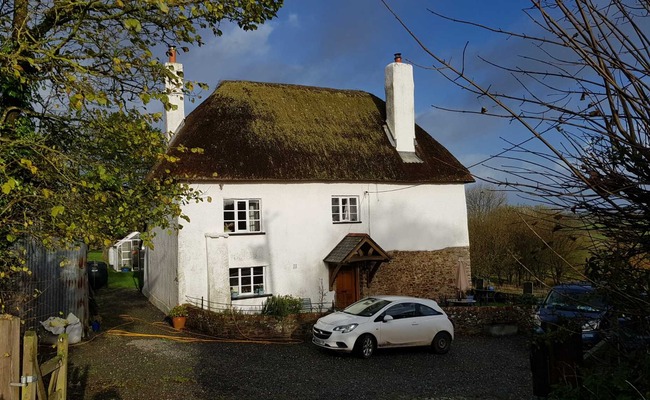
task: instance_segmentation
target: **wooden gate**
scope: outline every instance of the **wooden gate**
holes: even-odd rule
[[[22,374],[20,374],[20,321],[17,317],[7,316],[0,316],[0,399],[13,400],[55,400],[65,400],[67,396],[68,334],[62,334],[58,336],[56,346],[56,355],[52,358],[39,365],[38,360],[38,342],[36,332],[27,330],[23,339]],[[48,389],[45,389],[43,378],[51,374]]]

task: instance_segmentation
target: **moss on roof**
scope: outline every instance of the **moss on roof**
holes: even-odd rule
[[[173,142],[168,154],[179,157],[180,161],[174,164],[163,163],[157,167],[156,174],[168,168],[176,176],[192,181],[341,181],[449,183],[473,182],[470,172],[441,145],[416,124],[417,155],[425,162],[421,163],[404,163],[386,136],[383,127],[385,119],[385,102],[373,95],[362,91],[340,90],[293,85],[236,81],[223,81],[213,93],[188,116]],[[177,148],[181,145],[187,148],[203,148],[203,153],[181,152]]]

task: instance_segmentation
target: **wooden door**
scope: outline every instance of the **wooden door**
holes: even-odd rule
[[[355,302],[358,300],[358,291],[357,268],[347,267],[349,268],[342,268],[339,272],[336,278],[336,296],[335,300],[337,309],[342,309]]]

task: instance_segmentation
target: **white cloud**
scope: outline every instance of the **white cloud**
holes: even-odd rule
[[[300,22],[297,14],[293,13],[289,15],[288,20],[289,25],[296,28],[300,27]]]
[[[270,47],[268,41],[274,29],[273,23],[269,23],[261,25],[255,31],[245,31],[232,24],[228,25],[223,31],[223,35],[219,37],[212,37],[201,50],[202,56],[208,59],[217,60],[226,59],[233,60],[242,56],[251,57],[258,57],[268,54]]]

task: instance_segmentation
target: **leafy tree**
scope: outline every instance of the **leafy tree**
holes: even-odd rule
[[[525,11],[531,21],[528,32],[505,31],[467,20],[450,18],[430,10],[433,16],[502,35],[525,50],[516,65],[505,65],[484,58],[481,67],[493,68],[509,76],[519,89],[502,89],[496,85],[484,84],[472,78],[473,71],[466,55],[446,60],[411,33],[435,64],[436,70],[454,83],[484,101],[483,107],[460,111],[516,121],[526,133],[503,157],[519,167],[497,167],[512,177],[505,184],[525,197],[537,199],[560,212],[573,213],[592,240],[591,249],[595,255],[588,264],[587,277],[608,300],[613,312],[612,325],[622,322],[619,329],[610,329],[607,344],[599,354],[600,359],[589,372],[575,395],[587,398],[644,398],[650,395],[650,369],[649,342],[641,338],[650,338],[650,316],[648,258],[650,251],[650,91],[648,80],[650,68],[650,5],[647,1],[627,0],[533,0]]]
[[[63,246],[82,241],[92,245],[104,245],[132,230],[143,230],[146,225],[173,226],[180,214],[180,202],[200,200],[200,194],[170,177],[144,179],[148,170],[165,157],[166,144],[160,131],[153,128],[162,115],[143,112],[145,104],[155,100],[171,107],[163,87],[164,79],[179,79],[153,54],[163,46],[175,45],[184,50],[203,43],[202,33],[221,35],[219,28],[221,21],[233,21],[244,29],[253,29],[275,15],[283,0],[210,1],[180,0],[132,1],[128,0],[68,1],[13,0],[0,3],[0,230],[0,306],[12,285],[27,269],[18,243],[25,238],[36,239],[46,245]],[[189,81],[184,85],[187,94],[194,89],[196,83]],[[198,149],[180,149],[184,151],[202,151]]]
[[[468,219],[472,256],[472,266],[476,276],[492,277],[512,283],[521,284],[522,280],[537,280],[544,284],[551,281],[558,283],[569,274],[573,277],[584,278],[583,262],[585,253],[580,251],[583,245],[579,229],[579,222],[570,215],[556,213],[546,207],[518,206],[509,206],[506,201],[505,192],[499,192],[496,186],[484,184],[471,187],[467,190]]]

